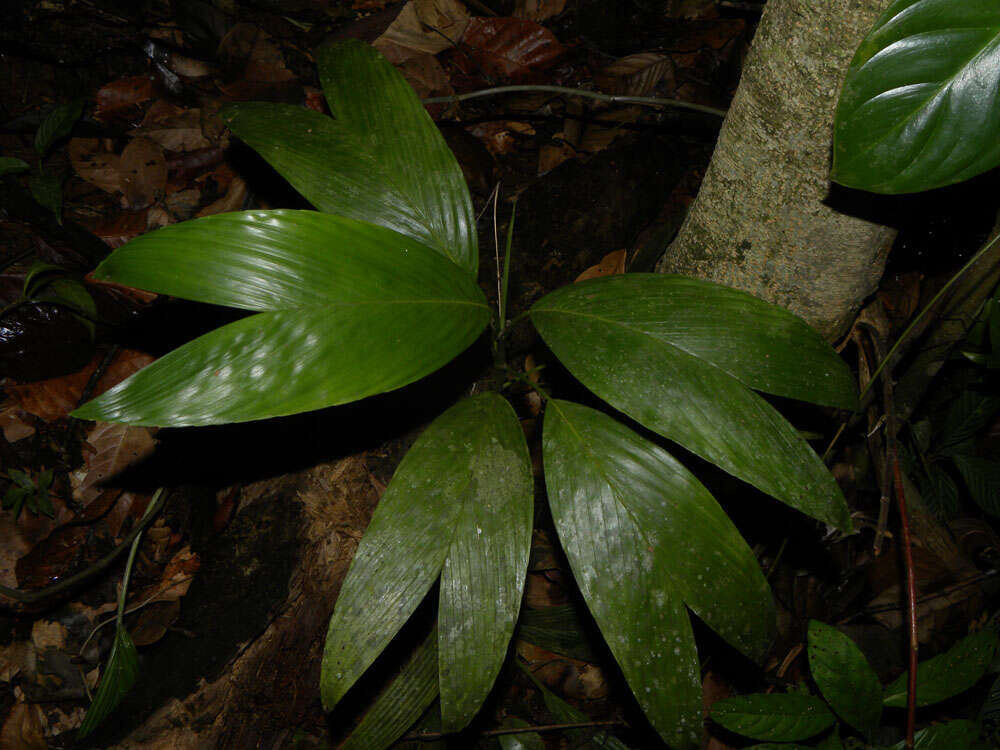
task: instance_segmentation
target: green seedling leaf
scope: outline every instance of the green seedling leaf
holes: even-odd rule
[[[591,662],[595,661],[595,657],[584,636],[584,626],[572,605],[564,605],[535,609],[526,608],[522,610],[518,625],[518,637],[552,652]]]
[[[499,747],[503,750],[545,750],[545,744],[540,735],[534,732],[523,732],[518,734],[501,735],[497,737]],[[510,729],[518,728],[525,729],[531,727],[529,723],[517,717],[509,717],[502,723],[501,728]]]
[[[925,481],[920,482],[921,497],[930,509],[940,518],[953,518],[961,508],[959,489],[946,470],[936,462],[928,467]]]
[[[341,215],[388,227],[433,248],[475,276],[479,262],[471,200],[460,168],[437,128],[404,77],[373,48],[356,40],[326,46],[317,52],[321,80],[334,119],[301,107],[264,103],[236,104],[221,113],[235,135],[250,145],[320,211]]]
[[[339,750],[383,750],[389,747],[420,718],[438,695],[438,656],[437,631],[435,628],[425,641],[409,658],[398,675],[378,697],[373,705]]]
[[[24,506],[25,500],[32,494],[31,490],[16,486],[11,486],[6,492],[3,499],[3,507],[13,513],[15,519],[19,518]]]
[[[843,185],[879,193],[893,194],[922,191],[962,181],[1000,165],[1000,145],[995,136],[1000,124],[1000,100],[993,95],[1000,87],[1000,7],[992,0],[895,0],[877,21],[859,47],[851,63],[836,112],[832,179]]]
[[[518,661],[518,665],[534,684],[541,694],[547,710],[552,716],[556,723],[565,724],[583,723],[591,720],[587,715],[559,697],[538,680],[527,666]],[[629,750],[628,746],[606,731],[596,729],[578,729],[565,731],[567,738],[573,743],[572,747],[584,747],[588,744],[603,750]]]
[[[974,501],[985,511],[995,517],[1000,517],[1000,462],[972,456],[956,455],[953,459]]]
[[[853,727],[864,733],[869,733],[878,726],[882,711],[881,701],[882,689],[877,676],[860,650],[851,639],[835,628],[815,620],[810,620],[808,631],[808,657],[812,676],[823,696],[837,714]]]
[[[548,497],[559,536],[583,596],[638,701],[655,728],[672,746],[696,745],[702,735],[699,665],[686,604],[722,637],[752,657],[761,658],[773,630],[773,607],[769,590],[752,553],[722,509],[693,476],[670,455],[601,412],[568,402],[550,399],[546,408],[543,447]]]
[[[976,722],[959,719],[932,725],[917,732],[914,737],[914,750],[965,750],[973,747],[979,735],[979,727]],[[905,750],[905,742],[902,741],[893,746],[893,750]]]
[[[314,212],[278,210],[222,214],[165,227],[140,237],[114,252],[93,271],[93,277],[165,294],[259,312],[210,333],[174,351],[74,412],[76,418],[145,425],[178,426],[238,422],[297,413],[348,402],[415,382],[452,359],[476,339],[490,319],[485,298],[468,274],[433,250],[383,227]]]
[[[139,671],[138,656],[135,645],[125,628],[123,622],[127,592],[133,564],[142,538],[141,532],[132,542],[124,571],[117,604],[115,636],[110,654],[95,695],[81,725],[77,731],[77,739],[82,739],[91,733],[111,714],[131,688],[138,676]],[[158,507],[163,488],[159,488],[154,494],[144,513],[144,519]]]
[[[57,105],[43,121],[36,132],[34,147],[36,152],[40,158],[44,158],[52,146],[61,139],[70,134],[73,127],[82,114],[83,100],[78,100]]]
[[[728,730],[755,739],[783,742],[789,742],[806,739],[820,733],[834,724],[837,719],[822,700],[813,696],[795,693],[780,694],[759,694],[734,697],[718,701],[712,706],[711,720]]]
[[[30,165],[22,160],[14,157],[0,157],[0,177],[6,174],[15,173],[19,173],[30,169]]]
[[[984,429],[992,418],[1000,409],[1000,395],[982,393],[964,389],[953,402],[946,417],[940,440],[940,447],[944,449],[964,443]]]
[[[404,458],[384,495],[361,542],[336,604],[325,645],[321,684],[324,707],[331,709],[396,634],[436,579],[441,575],[438,621],[440,690],[443,731],[456,731],[464,727],[481,706],[503,662],[519,609],[528,557],[533,513],[531,465],[522,429],[512,407],[498,395],[489,393],[459,402],[429,426]]]
[[[968,636],[960,641],[946,652],[918,665],[917,673],[916,706],[925,706],[943,701],[969,689],[983,676],[990,665],[998,644],[997,634],[991,628]],[[884,706],[905,707],[907,696],[907,674],[905,673],[884,689]]]
[[[60,178],[52,175],[34,173],[28,177],[28,185],[30,193],[36,202],[53,213],[61,225],[62,189],[62,182]]]
[[[139,673],[138,655],[132,640],[126,630],[119,624],[116,629],[111,652],[95,696],[78,731],[78,738],[86,737],[110,715],[135,683]]]
[[[739,291],[700,280],[661,274],[632,274],[592,280],[560,289],[535,303],[529,314],[545,341],[576,378],[595,393],[637,421],[802,512],[847,531],[853,528],[848,509],[834,478],[810,447],[774,408],[749,388],[849,409],[856,401],[848,368],[810,326],[788,312]]]

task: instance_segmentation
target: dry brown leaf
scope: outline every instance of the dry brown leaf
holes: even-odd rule
[[[374,47],[381,50],[386,41],[403,48],[434,55],[453,46],[463,35],[470,20],[470,14],[466,6],[457,0],[409,0],[392,23],[379,38],[372,43]],[[391,54],[400,55],[398,51],[390,50]]]
[[[139,137],[134,139],[126,146],[121,155],[120,166],[123,177],[123,208],[133,211],[148,207],[161,197],[165,191],[167,175],[167,165],[161,146],[146,138]]]
[[[244,206],[248,192],[247,186],[244,180],[238,176],[234,176],[225,195],[216,201],[202,209],[196,215],[200,217],[241,210]]]
[[[613,95],[626,96],[647,96],[651,94],[658,83],[666,77],[673,79],[673,64],[670,58],[659,54],[646,52],[630,55],[619,59],[604,68],[594,76],[594,80],[599,89]]]
[[[612,252],[605,255],[599,263],[585,270],[575,279],[574,283],[580,282],[589,279],[625,273],[627,254],[626,248],[621,250]]]
[[[203,120],[201,110],[197,108],[191,109],[184,109],[168,104],[162,107],[158,101],[150,109],[143,121],[142,126],[133,130],[131,136],[143,136],[157,143],[165,149],[176,152],[186,152],[212,147],[212,143],[203,132]]]
[[[15,404],[9,404],[0,409],[0,429],[3,433],[4,439],[12,443],[30,436],[35,433],[35,429],[29,422],[29,415]]]
[[[525,80],[553,66],[565,55],[567,48],[561,44],[551,31],[533,21],[518,18],[476,17],[470,20],[463,37],[463,55],[454,57],[455,64],[470,75],[485,72],[488,76],[516,81]]]
[[[48,746],[44,734],[45,729],[44,716],[39,706],[18,701],[11,709],[0,731],[0,747],[16,750],[47,750]]]
[[[176,601],[161,601],[152,603],[143,609],[128,630],[136,647],[141,647],[155,643],[165,635],[168,629],[178,618],[180,611],[180,603]]]
[[[218,48],[217,57],[236,79],[220,88],[228,97],[238,99],[253,99],[286,89],[297,81],[294,75],[286,66],[281,52],[267,33],[249,23],[237,23],[223,39]]]
[[[74,496],[85,505],[100,495],[102,491],[101,484],[112,477],[149,456],[155,450],[155,442],[150,428],[113,423],[97,422],[87,436],[86,441],[94,450],[85,457],[86,473],[74,488]]]
[[[468,128],[469,132],[480,140],[493,157],[516,152],[518,146],[518,136],[533,136],[536,132],[530,124],[516,121],[492,121],[483,123],[478,123]]]
[[[420,98],[433,96],[453,95],[454,91],[447,75],[437,58],[430,54],[424,53],[417,53],[398,66],[400,71]]]
[[[68,631],[64,625],[57,621],[39,620],[33,624],[31,632],[31,642],[37,652],[49,648],[61,649],[66,646]]]
[[[141,112],[141,105],[153,97],[153,82],[148,76],[137,76],[118,79],[107,84],[97,91],[94,118],[105,122],[115,119],[127,121],[136,121]]]
[[[565,8],[566,0],[515,0],[515,6],[512,14],[514,17],[525,18],[535,21],[542,21],[560,14]]]
[[[99,354],[84,369],[70,375],[19,385],[10,383],[5,386],[8,395],[23,410],[48,422],[56,421],[66,416],[77,407],[87,383],[101,360]],[[147,354],[133,350],[124,349],[120,351],[96,384],[92,397],[99,395],[152,362],[154,358]]]
[[[16,640],[4,646],[0,646],[0,682],[11,682],[16,675],[23,673],[30,673],[34,671],[35,651],[30,641],[20,641]]]
[[[111,151],[108,141],[95,138],[71,138],[67,145],[67,152],[71,163],[78,176],[82,179],[109,193],[123,192],[123,178],[120,168],[120,157]]]

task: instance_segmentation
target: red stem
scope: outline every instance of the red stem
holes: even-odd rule
[[[907,622],[909,634],[909,665],[907,701],[907,718],[905,748],[911,750],[914,746],[916,695],[916,680],[918,660],[918,639],[916,605],[917,600],[910,530],[899,460],[893,445],[891,459],[897,500],[900,515],[902,532],[902,549],[906,573]]]

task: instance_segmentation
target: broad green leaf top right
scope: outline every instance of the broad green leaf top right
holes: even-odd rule
[[[1000,144],[995,135],[1000,129],[1000,4],[995,0],[897,0],[889,6],[860,45],[850,65],[835,117],[832,180],[846,186],[883,194],[915,193],[960,182],[1000,165]]]

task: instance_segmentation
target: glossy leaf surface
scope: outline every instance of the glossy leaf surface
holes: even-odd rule
[[[41,123],[35,135],[35,150],[40,157],[44,157],[52,146],[56,142],[70,133],[74,125],[82,114],[83,100],[76,100],[58,105],[51,111]]]
[[[77,418],[150,425],[194,425],[244,421],[291,414],[355,400],[414,382],[449,361],[476,339],[490,318],[484,297],[469,275],[431,249],[383,227],[313,212],[280,210],[222,214],[166,227],[142,236],[110,255],[92,274],[95,278],[180,297],[259,312],[212,332],[172,352],[75,412]]]
[[[544,297],[531,308],[531,318],[553,352],[586,387],[646,427],[670,439],[800,511],[845,530],[852,528],[848,508],[831,474],[794,428],[771,406],[749,388],[849,408],[856,400],[847,367],[813,330],[787,313],[741,292],[700,280],[657,274],[635,274],[597,279],[563,288]]]
[[[761,657],[771,637],[773,610],[769,590],[754,557],[722,509],[694,477],[668,454],[601,412],[569,402],[549,400],[546,410],[543,445],[547,490],[557,530],[584,598],[644,712],[666,741],[681,747],[698,743],[701,722],[699,665],[686,604],[728,641],[753,657]]]
[[[851,63],[841,95],[835,121],[833,180],[845,185],[874,192],[894,194],[926,190],[962,181],[1000,165],[1000,144],[995,137],[1000,127],[1000,6],[993,0],[896,0],[884,11],[859,47]]]
[[[997,633],[990,628],[965,637],[946,652],[919,664],[917,669],[916,706],[923,706],[941,702],[971,688],[987,671],[998,646]],[[884,689],[884,705],[894,707],[905,707],[907,698],[907,674],[905,673]]]
[[[808,657],[812,676],[825,699],[844,720],[862,732],[869,732],[878,726],[881,715],[882,688],[877,676],[856,644],[847,636],[835,628],[815,620],[810,620],[808,631]]]
[[[430,233],[429,243],[475,275],[478,267],[478,254],[471,200],[461,168],[412,88],[395,67],[373,48],[355,39],[323,46],[316,53],[320,79],[328,105],[335,119],[355,134],[382,169],[387,181],[405,200],[422,224],[420,231]]]
[[[438,695],[437,652],[437,633],[436,628],[410,657],[403,666],[400,672],[378,697],[373,705],[345,742],[339,746],[339,750],[383,750],[391,745],[417,721]]]
[[[379,224],[420,241],[475,275],[478,259],[471,202],[462,172],[435,125],[402,75],[370,46],[354,41],[327,46],[317,53],[327,99],[336,120],[306,108],[274,103],[242,103],[228,106],[221,115],[234,133],[261,154],[285,179],[320,211]]]
[[[718,701],[712,706],[711,719],[727,730],[755,739],[782,742],[790,742],[807,739],[832,726],[836,719],[821,699],[810,695],[794,693],[779,694],[758,694],[732,697]]]
[[[519,610],[529,550],[532,515],[532,485],[530,463],[522,430],[513,409],[499,395],[489,393],[460,402],[432,423],[410,449],[380,502],[348,573],[331,619],[324,656],[321,687],[324,705],[331,709],[385,647],[441,573],[438,625],[442,725],[445,731],[459,730],[478,711],[502,664]]]

